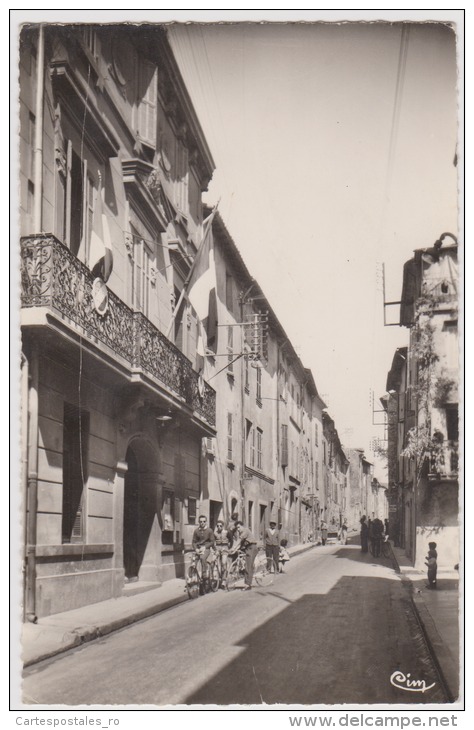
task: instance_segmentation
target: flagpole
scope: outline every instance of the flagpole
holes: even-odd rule
[[[177,303],[176,303],[166,334],[168,339],[180,306],[186,294],[186,289],[191,278],[197,258],[198,252],[197,252],[185,281]],[[212,224],[212,220],[220,202],[220,197],[218,201],[207,218],[203,222],[203,230],[207,223],[207,229],[203,235],[200,246],[202,245]]]

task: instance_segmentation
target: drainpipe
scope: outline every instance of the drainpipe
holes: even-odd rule
[[[37,233],[42,232],[42,210],[43,166],[43,108],[44,102],[43,98],[44,94],[44,28],[40,23],[38,31],[37,66],[35,115],[34,163],[34,205],[33,230]]]
[[[244,405],[245,403],[244,387],[245,377],[245,357],[241,357],[241,384],[240,388],[241,412],[241,472],[240,476],[241,494],[241,519],[246,523],[245,494],[245,448],[246,442]],[[251,277],[251,282],[246,291],[242,291],[239,296],[240,312],[240,321],[244,322],[244,307],[248,296],[255,285],[255,281]],[[244,344],[244,327],[241,325],[241,347],[240,351],[243,352]]]
[[[29,365],[25,361],[26,385],[28,406],[27,445],[24,449],[26,493],[25,498],[25,530],[26,546],[25,567],[26,571],[25,604],[25,617],[30,622],[36,623],[36,553],[38,482],[38,392],[39,366],[37,345],[33,343]],[[38,32],[35,116],[34,162],[34,202],[33,231],[42,232],[43,147],[44,65],[44,25],[39,23]]]
[[[23,609],[25,609],[26,579],[26,573],[27,555],[26,551],[27,541],[27,524],[28,514],[27,510],[28,488],[28,392],[29,364],[28,359],[23,352],[21,358],[20,384],[21,412],[21,484],[22,498],[23,520],[23,549],[24,551],[22,559],[23,595]]]
[[[33,623],[37,623],[36,606],[36,548],[37,526],[38,482],[38,399],[39,365],[37,344],[33,342],[29,367],[30,373],[28,395],[28,434],[27,457],[27,485],[26,514],[26,584],[25,607],[26,620]]]

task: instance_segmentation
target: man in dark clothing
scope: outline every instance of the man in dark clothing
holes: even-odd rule
[[[195,529],[192,540],[192,547],[200,556],[203,569],[203,578],[207,579],[209,567],[207,563],[211,547],[214,547],[215,539],[214,533],[211,528],[207,526],[207,518],[204,516],[199,516],[199,526]]]
[[[373,554],[374,557],[380,557],[381,551],[381,546],[383,535],[384,530],[384,526],[381,520],[378,517],[373,520],[372,525]]]

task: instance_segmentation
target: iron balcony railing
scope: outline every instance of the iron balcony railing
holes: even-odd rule
[[[53,236],[48,234],[21,238],[21,308],[47,307],[72,321],[88,339],[99,341],[111,349],[127,363],[131,370],[141,370],[156,380],[211,426],[215,426],[216,406],[216,392],[207,382],[200,380],[189,359],[171,342],[140,312],[133,311],[115,294],[109,289],[107,310],[101,316],[94,305],[92,293],[93,278],[89,270],[69,249]]]

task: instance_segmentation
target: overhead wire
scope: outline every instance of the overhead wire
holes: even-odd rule
[[[404,91],[409,43],[409,33],[410,27],[408,23],[402,23],[399,47],[392,113],[390,127],[388,151],[385,176],[381,214],[379,220],[379,228],[376,238],[376,256],[382,246],[390,203],[390,195],[395,164],[395,158],[399,134],[400,118]],[[372,329],[372,382],[374,378],[374,369],[376,365],[375,351],[376,347],[376,317],[379,289],[377,283],[378,272],[376,263],[376,283],[374,291],[374,299]],[[370,408],[374,408],[373,402]]]

